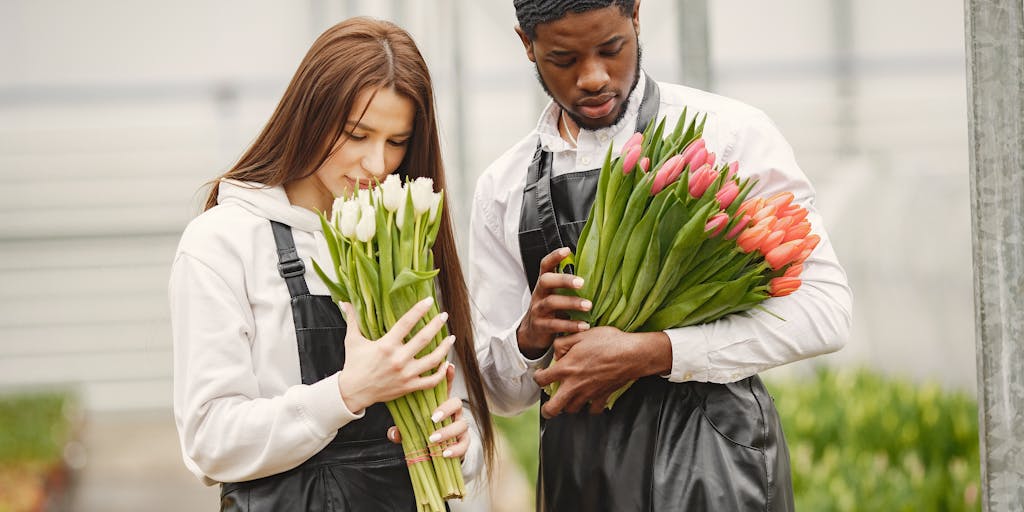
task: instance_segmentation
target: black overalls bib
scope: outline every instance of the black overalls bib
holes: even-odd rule
[[[223,484],[221,491],[221,510],[234,512],[347,511],[416,511],[416,503],[402,448],[386,439],[386,430],[395,424],[385,405],[378,403],[366,409],[364,417],[345,425],[325,448],[299,466],[283,473],[251,481]],[[346,326],[340,311],[330,296],[311,295],[304,279],[304,266],[296,251],[290,227],[271,221],[279,258],[279,270],[288,287],[296,332],[302,384],[312,384],[339,371],[345,362],[344,342]]]
[[[598,415],[566,413],[542,422],[537,510],[551,512],[715,511],[792,511],[793,503],[789,456],[774,403],[757,375],[725,385],[695,382],[673,383],[659,376],[643,377],[618,399],[613,409]],[[531,288],[535,286],[542,257],[561,246],[574,250],[595,196],[600,169],[551,177],[551,156],[537,145],[524,192],[519,234],[521,255]],[[657,84],[648,77],[636,128],[640,132],[656,117],[660,100]],[[549,397],[542,392],[542,403]]]

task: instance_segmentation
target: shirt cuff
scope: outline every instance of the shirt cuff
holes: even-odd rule
[[[340,372],[310,385],[300,387],[299,406],[299,414],[307,423],[313,432],[323,438],[334,435],[339,428],[352,421],[362,418],[365,413],[365,409],[356,413],[349,410],[343,399],[339,390],[338,379]]]
[[[693,327],[684,327],[663,331],[669,336],[672,353],[672,367],[670,373],[662,376],[673,382],[699,381],[704,382],[709,381],[710,371],[710,360],[708,348],[708,340],[701,329]]]

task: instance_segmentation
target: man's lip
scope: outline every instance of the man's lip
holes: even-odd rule
[[[577,110],[586,117],[594,119],[602,118],[608,115],[613,109],[615,104],[614,100],[616,96],[612,95],[606,97],[594,99],[589,99],[583,100],[577,103]]]
[[[581,99],[576,102],[577,106],[595,106],[602,105],[609,100],[614,98],[619,95],[613,92],[606,92],[593,96],[588,96]]]

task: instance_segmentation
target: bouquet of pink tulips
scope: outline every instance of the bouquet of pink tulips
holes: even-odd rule
[[[707,151],[702,137],[704,118],[686,123],[685,109],[673,132],[663,138],[665,122],[649,126],[645,134],[635,133],[615,159],[610,147],[600,174],[594,203],[571,262],[585,285],[573,294],[590,299],[594,305],[589,312],[572,314],[593,326],[613,326],[625,332],[650,332],[708,322],[753,308],[771,296],[784,296],[799,288],[802,263],[820,240],[811,230],[805,209],[793,203],[793,194],[786,192],[767,198],[745,199],[755,182],[737,177],[738,162],[716,165],[716,155]],[[609,397],[608,408],[629,388],[628,384]],[[556,384],[548,392],[557,392]]]
[[[439,272],[434,266],[432,247],[439,230],[442,194],[433,191],[432,179],[422,177],[404,185],[398,176],[389,175],[379,187],[360,190],[354,197],[338,199],[334,202],[332,218],[320,217],[338,279],[333,281],[314,260],[314,268],[329,289],[335,302],[351,302],[359,317],[363,335],[370,339],[378,339],[394,325],[399,317],[421,299],[435,296],[434,278]],[[447,382],[443,379],[437,387],[412,393],[385,403],[399,429],[419,510],[441,512],[445,510],[443,499],[464,497],[465,489],[460,460],[442,457],[443,448],[427,438],[437,428],[430,415],[448,396]],[[446,326],[417,356],[423,356],[433,351],[449,333]],[[430,313],[421,320],[413,332],[420,330],[438,312],[436,299]],[[442,426],[450,425],[452,419],[445,419]]]

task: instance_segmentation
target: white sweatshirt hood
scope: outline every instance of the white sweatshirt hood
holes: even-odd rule
[[[242,207],[253,214],[270,220],[277,221],[303,231],[312,232],[321,230],[321,224],[317,213],[307,209],[290,203],[283,186],[269,187],[256,183],[225,179],[220,182],[218,192],[218,204],[223,205],[233,204]]]

